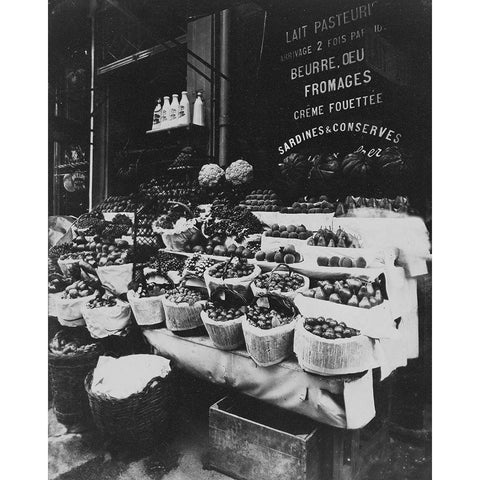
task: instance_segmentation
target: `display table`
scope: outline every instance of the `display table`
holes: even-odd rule
[[[158,354],[172,360],[181,368],[198,377],[216,384],[233,388],[244,394],[311,418],[316,421],[340,428],[354,429],[363,427],[375,417],[372,372],[368,371],[362,375],[330,377],[308,374],[300,368],[294,357],[279,364],[266,368],[257,366],[245,350],[223,351],[216,348],[208,337],[180,337],[165,329],[143,330],[144,336]]]

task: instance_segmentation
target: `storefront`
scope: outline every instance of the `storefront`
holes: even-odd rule
[[[58,419],[66,425],[91,416],[104,437],[121,444],[123,435],[111,430],[117,407],[128,399],[111,397],[109,407],[102,403],[109,392],[94,389],[118,368],[108,354],[120,360],[151,352],[169,360],[172,370],[155,388],[181,388],[182,374],[225,389],[231,396],[210,406],[209,466],[236,478],[292,478],[305,467],[303,478],[357,479],[368,466],[368,453],[386,443],[391,416],[391,389],[400,367],[424,369],[429,357],[430,305],[425,289],[430,269],[431,166],[430,5],[423,1],[265,1],[139,2],[105,0],[92,2],[80,12],[54,10],[61,20],[77,12],[82,39],[75,51],[50,78],[55,91],[51,132],[51,246],[49,253],[49,313],[52,332],[49,354],[54,407]],[[308,422],[301,433],[275,437],[266,418],[241,416],[266,406]],[[174,410],[144,385],[131,398],[165,417]],[[139,413],[124,426],[153,441],[156,420]],[[63,383],[59,370],[79,356],[77,387]],[[78,125],[74,125],[68,100],[77,87],[83,94]],[[258,477],[258,468],[279,461],[269,476]],[[252,453],[264,441],[271,444],[269,453]],[[301,436],[308,454],[293,454]],[[61,34],[53,26],[55,49]],[[320,456],[317,449],[321,442],[328,455]]]

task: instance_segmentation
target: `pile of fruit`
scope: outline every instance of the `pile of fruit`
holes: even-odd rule
[[[199,159],[192,147],[188,146],[184,147],[168,168],[168,170],[172,171],[177,170],[183,170],[194,167],[199,163]]]
[[[138,207],[138,203],[135,198],[135,194],[130,194],[126,196],[110,196],[99,205],[96,209],[104,212],[134,212]]]
[[[317,318],[306,318],[304,322],[304,328],[308,331],[315,335],[323,338],[332,340],[344,338],[348,338],[360,335],[360,331],[353,328],[349,328],[344,322],[338,322],[330,318],[319,317]]]
[[[260,250],[255,256],[256,261],[265,261],[270,262],[291,264],[300,262],[302,258],[299,252],[298,253],[293,245],[288,245],[277,250],[264,251]]]
[[[208,274],[213,277],[218,278],[239,278],[247,276],[253,273],[255,267],[251,264],[247,263],[247,260],[243,258],[235,258],[230,263],[226,262],[222,262],[217,264],[213,266],[208,270]]]
[[[254,215],[247,209],[241,206],[233,204],[227,201],[217,199],[212,203],[211,214],[211,218],[204,224],[204,233],[208,238],[218,237],[224,241],[226,237],[232,237],[236,242],[241,242],[249,235],[263,232],[262,224],[255,215]]]
[[[179,201],[187,204],[198,196],[198,186],[196,182],[187,179],[183,180],[165,179],[159,180],[153,179],[140,185],[139,189],[142,196],[148,199],[157,199],[159,208],[162,208],[166,207],[168,201]]]
[[[86,235],[101,233],[105,227],[106,223],[103,218],[103,215],[100,214],[101,217],[95,216],[83,216],[78,219],[75,224],[76,228],[82,231]]]
[[[179,286],[167,293],[166,298],[170,302],[179,304],[180,303],[188,303],[191,307],[197,302],[205,299],[205,295],[201,291],[183,286]]]
[[[155,235],[152,229],[152,222],[158,217],[154,214],[139,214],[137,221],[137,236],[142,237],[154,237]],[[129,234],[133,233],[132,229],[127,233]]]
[[[327,196],[323,195],[319,197],[307,197],[302,198],[298,201],[293,203],[291,207],[284,207],[280,210],[282,214],[283,213],[296,213],[294,214],[303,213],[334,213],[336,208],[335,203],[329,200]]]
[[[324,256],[319,256],[317,259],[318,266],[329,267],[358,268],[366,268],[367,263],[364,257],[359,257],[355,259],[352,259],[348,257],[333,256],[329,258]]]
[[[313,235],[313,232],[309,230],[308,231],[304,225],[297,226],[293,225],[284,226],[286,225],[279,225],[275,223],[270,228],[265,231],[265,236],[269,237],[290,238],[295,239],[306,240]]]
[[[313,236],[314,237],[308,239],[307,245],[314,246],[334,247],[353,248],[359,248],[360,246],[358,239],[354,236],[348,233],[339,227],[335,233],[332,229],[325,227],[318,230]]]
[[[252,305],[247,307],[246,313],[248,322],[253,326],[257,327],[264,330],[273,328],[290,323],[291,323],[294,317],[286,313],[280,312],[270,308],[263,307],[256,305]]]
[[[90,341],[86,338],[78,338],[62,330],[57,332],[50,342],[49,347],[50,352],[59,355],[69,355],[80,354],[95,351],[101,346],[97,343],[84,343]]]
[[[381,304],[383,299],[379,283],[376,281],[374,282],[364,281],[354,278],[349,278],[345,280],[325,280],[319,281],[317,287],[301,292],[305,296],[323,300],[327,300],[335,303],[368,309]]]
[[[61,297],[63,299],[74,299],[84,297],[86,297],[95,293],[100,285],[97,279],[86,279],[84,280],[78,280],[69,285],[65,288],[64,292]]]
[[[176,271],[180,272],[184,269],[185,265],[185,257],[182,255],[177,255],[169,252],[159,251],[156,256],[150,259],[149,266],[155,270],[160,273],[171,271]]]
[[[155,297],[166,294],[172,288],[168,285],[160,285],[156,283],[146,283],[145,285],[141,284],[134,290],[135,296],[139,298]]]
[[[224,322],[236,319],[244,315],[244,307],[236,308],[231,307],[231,308],[217,304],[213,302],[207,302],[204,308],[209,318],[215,321]]]
[[[116,214],[112,219],[112,223],[117,224],[132,226],[132,221],[130,217],[124,214]]]
[[[401,213],[408,213],[410,208],[408,197],[398,196],[394,199],[384,198],[375,198],[359,197],[347,196],[343,203],[338,204],[336,216],[342,216],[353,211],[358,208],[373,208]]]
[[[301,275],[294,273],[290,275],[286,274],[281,274],[274,272],[273,274],[267,273],[263,273],[255,279],[254,283],[256,287],[265,289],[268,287],[271,291],[289,292],[294,291],[302,287],[305,283],[304,279]]]
[[[106,294],[102,296],[98,296],[88,302],[87,301],[86,307],[90,309],[106,307],[113,307],[117,305],[117,300],[116,298],[112,296],[107,296]]]
[[[53,260],[58,260],[61,256],[66,255],[72,253],[75,249],[74,244],[70,242],[66,243],[65,243],[53,246],[49,249],[48,253],[48,257]]]
[[[91,242],[87,242],[85,237],[78,237],[75,239],[77,242],[76,246],[83,251],[80,256],[84,261],[94,268],[115,265],[122,265],[127,263],[127,258],[129,246],[127,241],[119,239],[103,238],[96,234]]]
[[[244,202],[239,205],[239,206],[255,211],[271,211],[276,212],[281,210],[282,204],[281,200],[276,193],[271,190],[255,190],[248,194],[245,198]]]
[[[203,277],[204,272],[216,263],[212,258],[205,257],[198,253],[196,253],[185,261],[184,268],[184,272],[199,277]]]
[[[49,293],[58,293],[62,291],[71,283],[72,279],[61,274],[62,273],[54,272],[49,274],[48,281],[49,281],[48,290]]]

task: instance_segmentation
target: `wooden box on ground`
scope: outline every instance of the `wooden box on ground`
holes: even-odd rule
[[[209,467],[240,480],[321,480],[320,471],[320,455],[317,425],[310,420],[247,397],[225,397],[210,407],[209,418]]]

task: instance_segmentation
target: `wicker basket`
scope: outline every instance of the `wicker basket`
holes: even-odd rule
[[[242,320],[247,318],[244,315],[232,320],[220,322],[210,319],[206,311],[201,311],[201,317],[210,338],[216,347],[222,350],[234,350],[245,344],[242,327]]]
[[[56,416],[59,422],[68,425],[87,419],[90,415],[87,396],[84,387],[84,381],[87,374],[96,366],[99,356],[103,353],[103,349],[99,346],[95,351],[73,355],[60,355],[49,352],[48,356],[49,374],[54,410]]]
[[[149,381],[142,392],[131,395],[124,399],[117,399],[103,395],[92,393],[91,386],[93,375],[93,369],[85,379],[85,388],[94,422],[96,426],[102,435],[112,441],[137,447],[151,447],[158,438],[167,430],[176,398],[173,378],[171,373],[165,377],[156,377]]]

